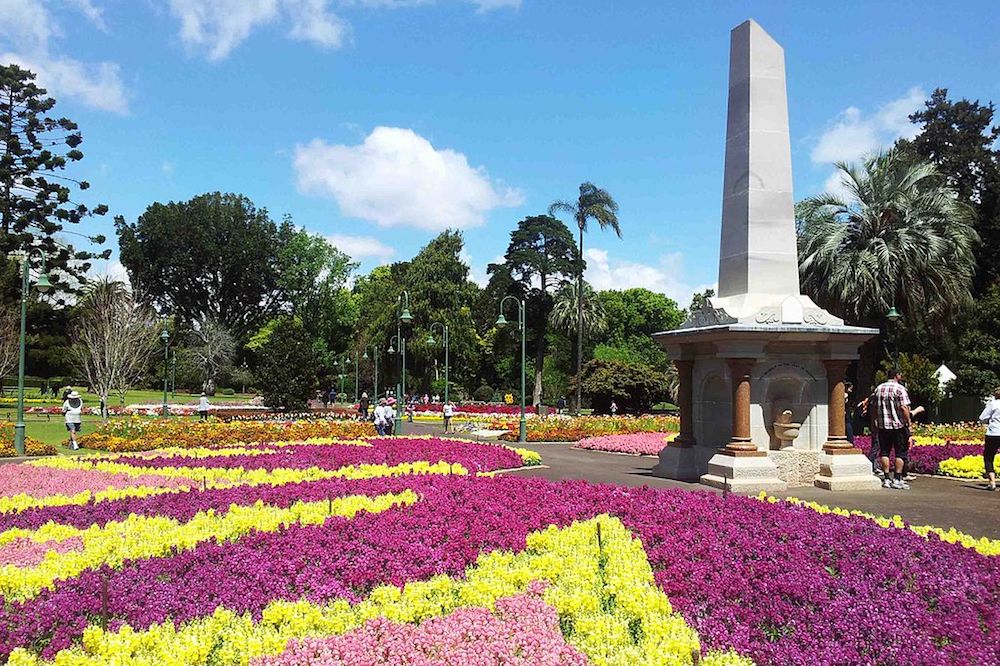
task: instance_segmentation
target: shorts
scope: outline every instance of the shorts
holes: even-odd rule
[[[67,422],[65,425],[68,432],[74,432],[79,433],[81,430],[81,423],[71,423]]]
[[[908,460],[909,437],[910,433],[908,428],[902,428],[898,429],[879,429],[878,437],[881,457],[889,457],[890,453],[894,452],[896,457],[903,460]]]

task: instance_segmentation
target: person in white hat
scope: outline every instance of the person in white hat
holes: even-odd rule
[[[77,434],[81,431],[83,403],[80,394],[76,391],[72,389],[67,396],[62,406],[62,410],[65,417],[66,428],[70,435],[71,443],[71,449],[78,450],[79,446],[77,440]]]

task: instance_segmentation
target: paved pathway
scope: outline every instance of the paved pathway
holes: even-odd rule
[[[784,493],[773,493],[779,497],[792,496],[829,505],[887,516],[898,515],[911,524],[933,525],[945,528],[952,527],[972,535],[1000,539],[1000,492],[985,491],[985,481],[968,481],[922,476],[912,483],[909,491],[881,489],[861,492],[831,492],[812,487],[793,488]],[[573,449],[571,443],[529,443],[524,447],[541,453],[544,467],[510,472],[519,476],[548,478],[552,480],[583,479],[594,482],[634,486],[647,485],[652,487],[681,488],[701,492],[720,492],[699,484],[669,480],[652,476],[651,470],[656,461],[655,457],[622,455]],[[412,424],[405,424],[405,433],[442,434],[441,427]]]

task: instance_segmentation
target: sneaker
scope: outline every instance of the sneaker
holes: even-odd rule
[[[916,481],[917,477],[911,474],[908,474],[904,477],[904,481],[908,482],[912,481]]]
[[[997,486],[994,484],[989,484],[987,488],[990,491],[995,491],[997,490]]]
[[[882,487],[885,488],[891,488],[892,486],[892,482],[891,480],[887,478],[883,478],[882,481]]]
[[[909,484],[902,480],[894,480],[891,486],[893,489],[902,490],[909,490],[910,488]]]

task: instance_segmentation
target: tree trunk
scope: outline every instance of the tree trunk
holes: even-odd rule
[[[582,298],[583,276],[583,242],[584,228],[582,222],[579,225],[579,245],[577,291],[577,339],[576,372],[577,377],[575,403],[575,413],[579,415],[582,405],[582,389],[581,384],[583,345],[583,305]]]
[[[543,371],[546,347],[545,332],[546,327],[544,317],[539,317],[539,323],[536,327],[535,379],[532,404],[537,407],[541,404],[543,389]]]
[[[857,402],[869,396],[874,387],[873,383],[881,345],[881,336],[876,336],[864,343],[861,347],[857,370],[857,386],[855,390]]]

